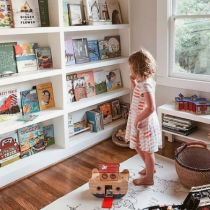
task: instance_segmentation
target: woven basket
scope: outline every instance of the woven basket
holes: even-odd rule
[[[178,148],[175,153],[175,165],[178,176],[182,184],[190,188],[194,186],[198,186],[205,185],[210,183],[210,152],[205,143],[201,142],[189,142]]]
[[[117,134],[119,130],[124,130],[126,128],[126,124],[123,125],[117,130],[112,134],[112,139],[115,144],[122,147],[129,147],[129,141],[127,144],[124,139],[119,139],[121,138],[116,137],[116,133]]]

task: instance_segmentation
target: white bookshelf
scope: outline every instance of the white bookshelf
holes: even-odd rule
[[[88,26],[75,26],[63,27],[63,9],[62,0],[49,0],[49,11],[51,27],[35,28],[22,28],[0,29],[0,43],[16,41],[19,44],[34,42],[38,43],[38,47],[43,47],[50,46],[52,53],[54,69],[39,71],[35,71],[23,73],[17,73],[10,77],[0,78],[0,90],[18,87],[20,91],[29,89],[33,86],[48,82],[52,82],[55,102],[55,108],[42,111],[36,114],[40,115],[33,122],[21,122],[14,119],[0,123],[0,135],[11,131],[15,131],[26,126],[40,122],[45,126],[50,124],[54,124],[55,144],[45,149],[46,150],[21,160],[15,162],[4,167],[0,168],[0,188],[30,174],[45,168],[77,153],[111,136],[114,130],[125,123],[124,119],[117,120],[105,126],[103,131],[96,133],[82,133],[69,138],[68,131],[68,115],[73,114],[76,123],[84,117],[85,111],[96,108],[98,104],[120,97],[121,101],[130,102],[131,94],[129,78],[129,69],[127,64],[127,60],[130,53],[130,0],[119,0],[124,24],[118,25]],[[120,69],[123,84],[123,88],[78,101],[71,104],[67,104],[66,91],[66,74],[87,71],[97,71],[102,70],[107,71],[116,69]],[[107,36],[113,35],[120,35],[121,41],[121,45],[122,57],[69,66],[65,66],[64,47],[64,37],[79,38],[83,38],[100,40]],[[81,2],[80,0],[70,0],[72,3]]]

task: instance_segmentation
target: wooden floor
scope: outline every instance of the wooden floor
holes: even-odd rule
[[[120,163],[128,159],[136,154],[135,151],[128,148],[123,148],[116,145],[110,140],[107,140],[70,158],[62,162],[47,169],[20,181],[13,185],[0,191],[0,210],[38,210],[44,207],[57,199],[74,190],[87,182],[91,176],[91,170],[99,165],[98,164],[103,162],[112,163],[110,162]],[[165,156],[169,158],[173,158],[175,148],[179,147],[180,143],[176,142],[170,143],[166,141],[166,148],[162,150],[159,150],[158,154]]]

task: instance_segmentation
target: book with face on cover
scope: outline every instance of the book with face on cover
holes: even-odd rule
[[[119,70],[114,70],[105,72],[106,77],[107,91],[110,91],[118,89],[123,87],[122,84],[121,76],[120,74],[120,70],[118,69]]]
[[[86,85],[85,78],[83,77],[79,77],[81,78],[75,78],[74,81],[74,90],[76,101],[79,101],[80,99],[87,98]]]

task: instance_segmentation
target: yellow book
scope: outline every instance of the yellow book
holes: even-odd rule
[[[0,161],[0,167],[3,167],[20,159],[20,153],[18,153],[14,155],[4,159]]]
[[[55,107],[54,97],[53,92],[52,83],[50,82],[48,83],[37,85],[37,91],[39,103],[40,109],[40,111],[54,107]]]

